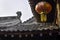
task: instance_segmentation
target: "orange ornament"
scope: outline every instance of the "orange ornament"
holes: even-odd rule
[[[42,2],[44,1],[40,2],[35,6],[36,13],[37,11],[40,15],[41,12],[45,12],[47,15],[50,11],[51,13],[52,7],[52,5],[50,3],[46,2]]]

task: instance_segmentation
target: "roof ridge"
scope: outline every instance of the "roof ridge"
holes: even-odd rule
[[[16,16],[4,16],[7,17],[18,17]],[[5,17],[3,16],[1,17],[0,18],[1,18]]]
[[[25,23],[34,18],[34,16],[25,21],[22,23]]]

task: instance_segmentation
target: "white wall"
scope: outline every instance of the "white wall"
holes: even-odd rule
[[[32,17],[33,16],[29,5],[28,0],[0,0],[0,17],[5,16],[16,16],[16,12],[19,11],[23,12],[22,13],[22,18],[21,16],[22,21],[24,21]]]

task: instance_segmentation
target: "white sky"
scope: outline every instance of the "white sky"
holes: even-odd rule
[[[32,17],[33,16],[31,10],[30,6],[28,2],[28,0],[0,0],[0,17],[5,16],[16,16],[16,12],[19,11],[23,12],[22,13],[22,15],[21,20],[24,21]]]

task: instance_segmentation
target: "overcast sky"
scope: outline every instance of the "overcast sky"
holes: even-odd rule
[[[21,20],[24,21],[25,21],[33,16],[31,11],[30,4],[29,6],[28,0],[0,0],[0,17],[5,16],[16,16],[16,12],[19,11],[23,12],[22,13],[22,15]]]

